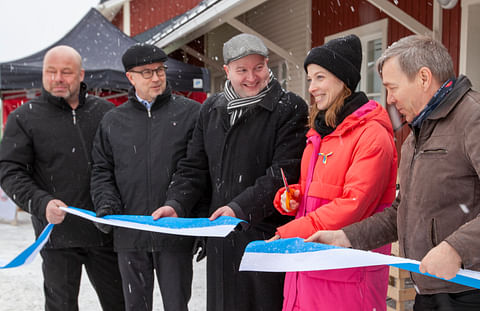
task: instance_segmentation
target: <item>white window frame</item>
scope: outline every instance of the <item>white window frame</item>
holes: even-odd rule
[[[471,70],[479,70],[476,64],[467,64],[468,53],[476,54],[476,51],[469,51],[469,44],[473,44],[477,45],[477,42],[469,42],[469,38],[472,38],[471,33],[477,33],[479,25],[477,24],[475,25],[475,29],[470,29],[471,22],[468,17],[471,17],[469,10],[472,5],[480,5],[480,0],[462,0],[461,5],[461,20],[460,43],[459,68],[459,74],[467,75],[473,71]],[[470,77],[472,81],[473,85],[473,89],[480,90],[480,82],[476,81]]]
[[[357,27],[349,29],[345,31],[324,37],[325,42],[350,34],[355,34],[360,38],[362,46],[362,54],[361,79],[359,83],[359,90],[365,92],[370,97],[376,96],[380,95],[380,104],[385,107],[386,103],[386,99],[384,87],[382,86],[380,94],[378,93],[367,93],[367,71],[368,67],[366,54],[369,41],[372,41],[377,39],[381,39],[382,45],[382,52],[386,49],[387,43],[388,19],[384,19],[367,24]],[[371,62],[370,66],[374,66],[376,64]]]

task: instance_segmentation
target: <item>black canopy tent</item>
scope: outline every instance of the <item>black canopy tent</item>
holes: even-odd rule
[[[90,89],[125,90],[129,88],[129,83],[125,76],[123,66],[121,62],[121,57],[126,49],[138,41],[127,36],[112,24],[93,7],[76,26],[60,40],[51,46],[30,56],[16,60],[0,64],[0,90],[14,90],[37,89],[41,87],[41,77],[43,57],[51,47],[59,45],[67,45],[73,47],[81,54],[85,71],[85,81]],[[175,91],[193,91],[208,92],[210,88],[209,73],[207,69],[188,64],[170,58],[166,63],[168,67],[167,79]]]

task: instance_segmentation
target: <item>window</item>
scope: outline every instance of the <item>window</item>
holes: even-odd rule
[[[270,68],[274,76],[278,81],[282,87],[282,88],[286,90],[287,88],[287,81],[288,81],[287,77],[288,69],[286,61],[282,61],[282,62],[270,65],[269,69]]]
[[[480,0],[463,0],[461,4],[462,8],[461,25],[460,46],[459,69],[459,73],[462,74],[467,75],[472,83],[473,89],[478,90],[480,89],[480,60],[478,56],[480,52],[480,42],[478,39],[478,33],[480,29],[480,20],[478,17],[480,13]]]
[[[362,70],[361,74],[364,79],[363,83],[359,83],[359,88],[367,94],[368,98],[381,102],[382,86],[382,82],[376,70],[375,62],[381,55],[382,51],[382,42],[380,38],[375,39],[362,41],[362,46],[366,47],[364,53],[366,57],[364,66],[362,66]]]

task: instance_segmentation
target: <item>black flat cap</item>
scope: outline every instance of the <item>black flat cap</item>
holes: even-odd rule
[[[167,60],[167,56],[163,50],[156,46],[148,44],[143,43],[139,43],[132,46],[126,50],[122,57],[122,62],[125,68],[126,72],[135,67],[158,62],[164,62]]]

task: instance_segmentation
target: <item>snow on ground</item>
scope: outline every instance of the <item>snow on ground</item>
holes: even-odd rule
[[[0,270],[0,311],[19,311],[44,310],[43,281],[41,269],[42,258],[39,256],[29,265],[17,268],[5,269]],[[21,252],[29,245],[34,242],[34,235],[29,214],[22,212],[18,212],[18,220],[16,225],[9,223],[0,221],[0,261],[8,262]],[[194,272],[192,288],[192,297],[189,303],[189,311],[198,311],[206,309],[206,260],[202,260],[199,264],[194,260]],[[82,277],[81,287],[79,297],[79,309],[82,311],[102,311],[95,293],[84,270]],[[163,310],[161,298],[157,283],[155,283],[154,300],[153,310]]]

